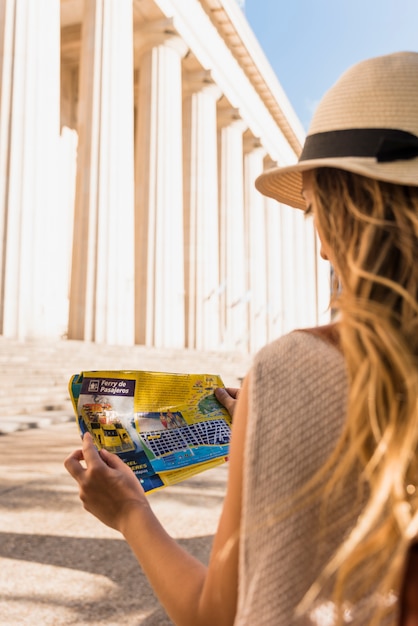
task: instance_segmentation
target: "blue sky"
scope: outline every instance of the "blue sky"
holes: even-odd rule
[[[362,59],[401,50],[418,51],[418,0],[245,0],[245,15],[301,122],[306,130],[314,108],[324,93],[347,68]]]

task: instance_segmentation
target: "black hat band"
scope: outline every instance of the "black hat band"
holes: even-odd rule
[[[327,158],[356,157],[374,157],[379,162],[387,162],[418,157],[418,137],[410,132],[395,129],[379,128],[361,128],[359,129],[349,129],[330,131],[317,133],[307,136],[299,161]]]

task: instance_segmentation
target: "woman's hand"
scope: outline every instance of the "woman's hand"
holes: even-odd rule
[[[231,417],[233,417],[233,415],[241,389],[239,388],[224,388],[220,387],[215,389],[214,394],[217,399],[227,410]]]
[[[76,450],[65,459],[64,463],[65,467],[72,477],[78,482],[80,497],[86,510],[90,512],[105,524],[123,533],[124,526],[130,512],[139,508],[148,508],[148,503],[144,492],[137,478],[130,468],[116,455],[111,453],[104,449],[98,451],[90,434],[86,433],[83,438],[83,445],[81,450]]]

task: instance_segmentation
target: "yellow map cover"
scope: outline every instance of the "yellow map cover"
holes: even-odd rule
[[[225,461],[228,454],[231,430],[231,421],[228,412],[216,399],[213,389],[224,386],[220,376],[208,374],[182,374],[144,371],[85,371],[70,378],[69,390],[81,436],[87,431],[91,432],[98,449],[104,448],[116,454],[132,468],[147,493],[180,481]]]

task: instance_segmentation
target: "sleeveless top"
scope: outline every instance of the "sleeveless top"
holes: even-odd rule
[[[255,358],[251,375],[248,420],[244,459],[243,505],[240,538],[238,607],[234,626],[306,626],[310,625],[331,626],[336,623],[331,596],[323,593],[302,617],[295,617],[295,609],[356,520],[360,509],[356,476],[333,500],[333,504],[327,507],[325,525],[321,516],[322,508],[318,502],[312,500],[301,508],[293,507],[290,499],[322,466],[334,448],[341,433],[346,413],[347,379],[343,355],[335,346],[310,333],[297,331],[283,337],[263,348]],[[347,606],[347,622],[363,626],[369,622],[370,613],[367,607],[356,606],[354,612]]]

